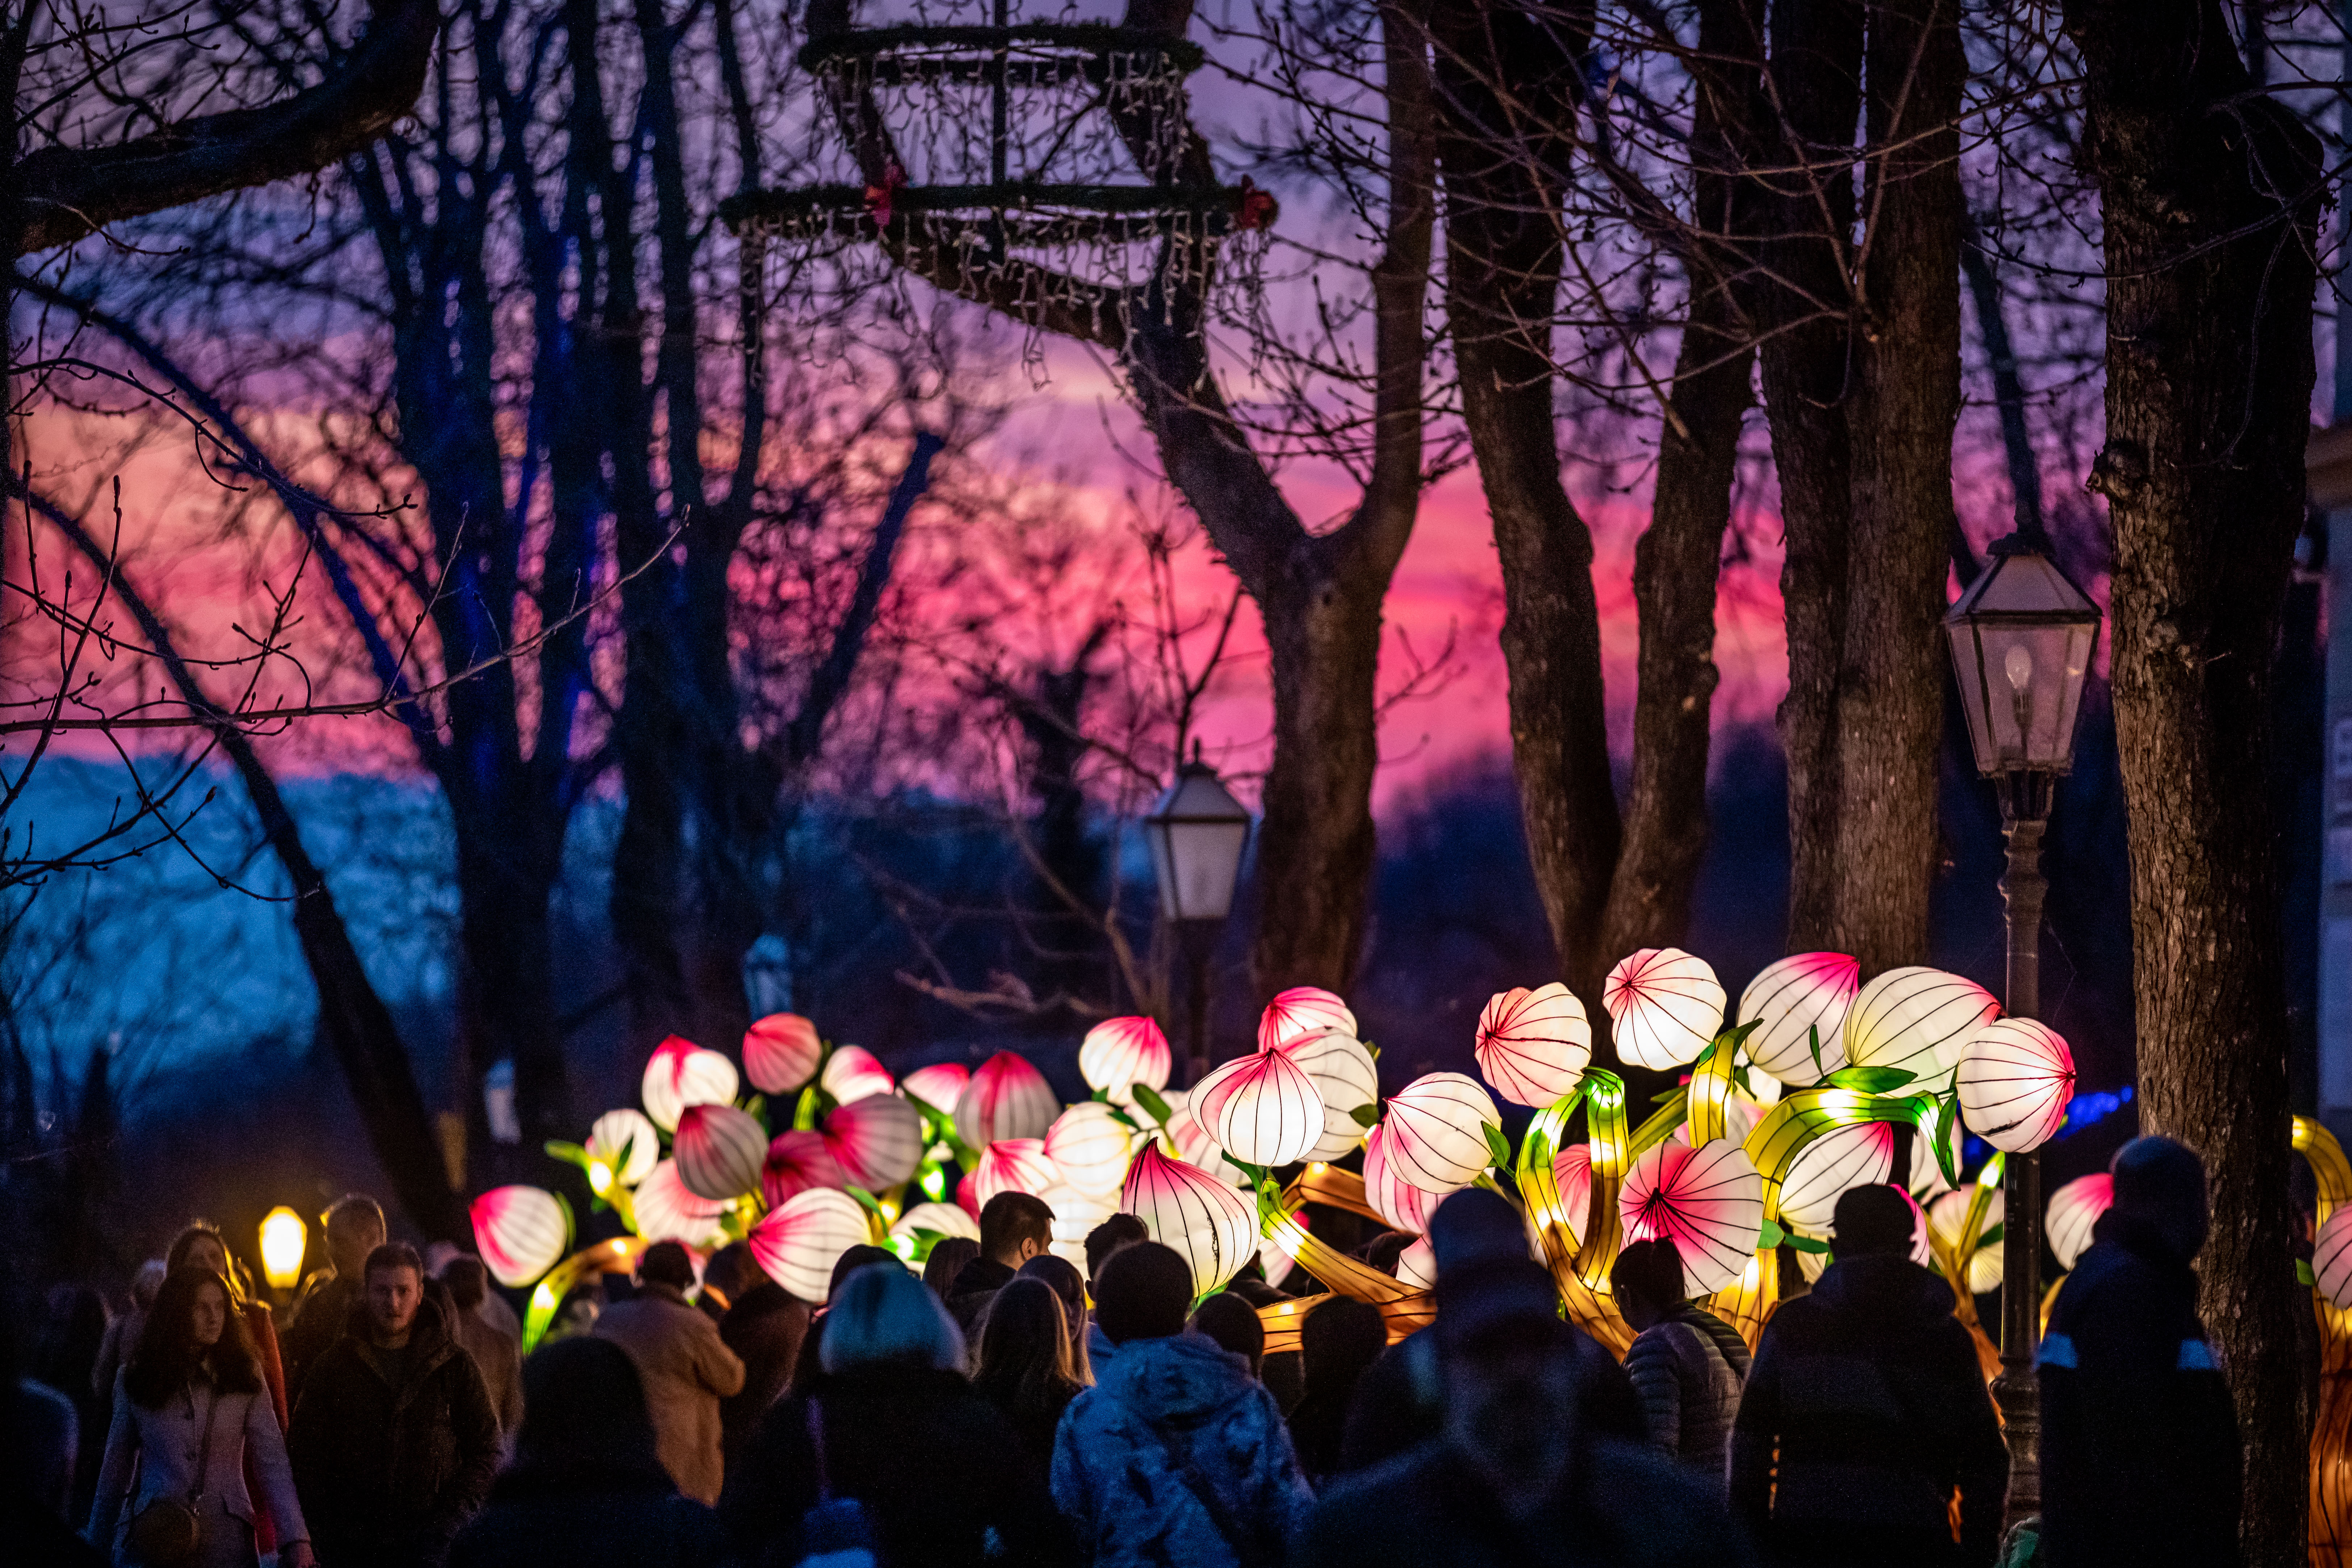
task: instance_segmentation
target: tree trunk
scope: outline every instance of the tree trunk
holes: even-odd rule
[[[2245,1448],[2242,1563],[2273,1568],[2305,1561],[2306,1437],[2294,1325],[2311,1301],[2291,1271],[2288,1079],[2274,825],[2264,787],[2273,739],[2272,671],[2293,544],[2303,516],[2316,224],[2324,193],[2320,147],[2286,108],[2252,92],[2216,0],[2066,0],[2065,25],[2085,64],[2086,155],[2102,191],[2108,296],[2106,439],[2089,484],[2108,498],[2116,546],[2112,596],[2114,700],[2129,817],[2135,981],[2143,1125],[2189,1142],[2205,1159],[2211,1184],[2213,1227],[2200,1267],[2202,1314],[2229,1370]]]
[[[1956,0],[1884,0],[1873,10],[1867,49],[1867,139],[1874,154],[1867,169],[1861,309],[1852,346],[1856,394],[1847,405],[1852,484],[1846,619],[1835,712],[1840,792],[1830,945],[1857,957],[1865,974],[1925,960],[1936,851],[1937,782],[1946,651],[1940,633],[1952,513],[1951,447],[1959,399],[1959,188],[1958,122],[1966,72]]]

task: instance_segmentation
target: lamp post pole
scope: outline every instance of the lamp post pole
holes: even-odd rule
[[[2011,1462],[2004,1519],[2009,1526],[2041,1510],[2038,1457],[2039,1393],[2035,1363],[2041,1289],[2042,1202],[2039,1152],[2008,1154],[2004,1173],[2003,1281],[2000,1349],[2002,1370],[1992,1389],[2001,1415]],[[2055,775],[2034,769],[2004,773],[2000,779],[2008,865],[2000,886],[2006,907],[2006,1011],[2012,1016],[2033,1019],[2038,1012],[2039,947],[2046,880],[2041,868],[2041,847],[2052,804]]]
[[[1188,969],[1187,1043],[1187,1087],[1196,1084],[1210,1069],[1207,1028],[1209,1004],[1209,962],[1222,921],[1212,920],[1184,920],[1179,923],[1180,942]]]
[[[1251,825],[1250,816],[1202,758],[1196,742],[1192,761],[1181,765],[1166,795],[1142,824],[1158,882],[1161,918],[1173,927],[1179,957],[1187,970],[1187,1084],[1197,1082],[1208,1070],[1209,967],[1218,935],[1230,911]]]

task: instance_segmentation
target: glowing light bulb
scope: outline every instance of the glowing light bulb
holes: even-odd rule
[[[273,1289],[291,1289],[299,1282],[301,1267],[307,1245],[307,1226],[299,1215],[289,1206],[279,1205],[269,1212],[260,1226],[259,1241],[266,1279]]]
[[[1980,1171],[1978,1180],[1979,1186],[1989,1189],[1999,1187],[2001,1184],[2005,1159],[2004,1155],[1997,1152],[1989,1160]]]
[[[609,1165],[600,1160],[591,1160],[588,1164],[586,1172],[588,1181],[593,1192],[600,1197],[605,1194],[613,1184],[614,1174]]]
[[[2022,644],[2012,644],[2004,657],[2003,667],[2005,675],[2013,690],[2021,694],[2024,693],[2030,684],[2033,671],[2033,660],[2028,648]]]

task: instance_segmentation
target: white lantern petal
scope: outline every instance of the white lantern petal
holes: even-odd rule
[[[1108,1104],[1089,1100],[1070,1106],[1061,1113],[1045,1135],[1043,1151],[1076,1194],[1105,1202],[1116,1197],[1123,1183],[1131,1152],[1132,1135]]]
[[[1258,1041],[1260,1050],[1279,1049],[1304,1037],[1335,1027],[1354,1037],[1359,1032],[1356,1017],[1338,994],[1316,986],[1297,986],[1278,993],[1264,1011],[1259,1026]]]
[[[1364,1143],[1363,1178],[1368,1200],[1384,1222],[1393,1229],[1417,1235],[1425,1232],[1428,1218],[1444,1194],[1433,1194],[1398,1178],[1384,1150],[1384,1124],[1372,1127]]]
[[[633,1187],[643,1181],[661,1157],[659,1133],[651,1120],[636,1109],[624,1108],[606,1112],[595,1120],[585,1145],[586,1152],[613,1173],[613,1181],[624,1187]]]
[[[1846,1055],[1850,1066],[1906,1069],[1915,1075],[1914,1088],[1937,1086],[1954,1071],[1969,1039],[2000,1011],[1989,992],[1962,977],[1922,965],[1888,970],[1863,986],[1847,1016],[1844,1032]]]
[[[2320,1225],[2315,1234],[2312,1266],[2315,1286],[2328,1303],[2340,1310],[2352,1309],[2352,1205],[2338,1205]]]
[[[1436,1283],[1436,1268],[1433,1249],[1426,1236],[1422,1236],[1402,1250],[1396,1259],[1395,1276],[1401,1283],[1424,1289],[1433,1289]]]
[[[920,1163],[923,1151],[923,1132],[920,1114],[911,1103],[893,1093],[877,1093],[836,1108],[825,1119],[823,1130],[826,1144],[852,1184],[880,1194],[908,1180]]]
[[[1061,1110],[1060,1102],[1041,1073],[1023,1057],[1010,1050],[998,1052],[974,1072],[953,1112],[959,1136],[973,1150],[1003,1139],[1042,1139]]]
[[[632,1212],[638,1234],[648,1241],[675,1240],[697,1250],[708,1250],[725,1234],[721,1219],[727,1205],[699,1197],[684,1187],[674,1158],[659,1162],[634,1192]]]
[[[1969,1130],[1996,1148],[2012,1153],[2035,1151],[2057,1134],[2074,1093],[2076,1071],[2066,1041],[2044,1025],[2031,1019],[2002,1016],[1982,1026],[1967,1043],[1958,1064],[1957,1087],[1962,1119]]]
[[[959,1237],[978,1241],[981,1235],[977,1222],[966,1210],[954,1203],[925,1202],[908,1209],[891,1227],[890,1235],[895,1238],[914,1239],[919,1232],[929,1231],[938,1238]]]
[[[908,1073],[898,1087],[903,1096],[921,1102],[922,1107],[940,1116],[951,1118],[955,1106],[968,1085],[971,1074],[961,1063],[944,1062],[922,1067]]]
[[[1973,1183],[1939,1195],[1927,1208],[1928,1222],[1938,1243],[1948,1250],[1957,1246],[1967,1209],[1973,1199]],[[1970,1253],[1967,1266],[1967,1286],[1971,1294],[1982,1294],[2000,1288],[2003,1275],[2003,1247],[1998,1239],[1991,1246],[1979,1246]],[[1981,1224],[1979,1235],[1991,1232],[2002,1224],[2005,1216],[2005,1194],[1997,1189],[1992,1194]]]
[[[1090,1027],[1081,1043],[1077,1057],[1078,1071],[1090,1088],[1103,1092],[1113,1104],[1131,1104],[1134,1086],[1139,1083],[1156,1091],[1165,1089],[1171,1074],[1172,1059],[1169,1043],[1158,1022],[1148,1016],[1136,1016],[1110,1018]]]
[[[1225,1156],[1225,1152],[1191,1110],[1189,1091],[1171,1090],[1162,1096],[1171,1114],[1165,1129],[1178,1159],[1205,1171],[1231,1185],[1246,1190],[1253,1184],[1248,1173]]]
[[[469,1207],[478,1251],[487,1269],[501,1285],[518,1289],[533,1283],[561,1261],[571,1236],[568,1210],[553,1194],[529,1185],[508,1185],[484,1193]]]
[[[1305,1071],[1323,1103],[1322,1134],[1304,1157],[1309,1160],[1334,1161],[1342,1158],[1364,1140],[1369,1123],[1357,1120],[1357,1110],[1378,1106],[1379,1082],[1376,1063],[1369,1049],[1347,1031],[1334,1027],[1297,1037],[1280,1048],[1292,1062]]]
[[[1441,1196],[1475,1181],[1495,1160],[1484,1130],[1488,1124],[1500,1129],[1500,1115],[1485,1089],[1465,1074],[1439,1071],[1416,1079],[1391,1100],[1384,1122],[1386,1153],[1399,1179]]]
[[[747,1112],[728,1104],[691,1104],[683,1109],[674,1144],[678,1174],[687,1190],[700,1198],[723,1202],[760,1190],[770,1137],[759,1121]]]
[[[1302,1159],[1324,1131],[1324,1104],[1307,1075],[1285,1052],[1265,1050],[1231,1060],[1212,1070],[1193,1088],[1188,1104],[1195,1116],[1233,1160],[1263,1167],[1285,1165]]]
[[[651,1121],[664,1131],[675,1131],[683,1110],[691,1104],[730,1104],[740,1084],[735,1064],[719,1053],[704,1049],[678,1036],[665,1037],[649,1058],[641,1081],[641,1100]]]
[[[1619,1210],[1628,1240],[1662,1239],[1673,1241],[1682,1260],[1686,1296],[1708,1295],[1738,1279],[1760,1241],[1763,1215],[1763,1179],[1744,1151],[1727,1140],[1717,1138],[1695,1149],[1671,1142],[1652,1147],[1634,1161],[1620,1191]]]
[[[1554,1158],[1553,1173],[1568,1226],[1580,1247],[1589,1217],[1591,1177],[1590,1143],[1580,1143],[1564,1146]]]
[[[1755,1067],[1779,1083],[1802,1087],[1846,1065],[1843,1039],[1843,1022],[1859,988],[1859,962],[1847,954],[1810,952],[1780,959],[1760,970],[1740,996],[1738,1022],[1761,1022],[1743,1045],[1743,1054]],[[1816,1033],[1821,1051],[1817,1067],[1811,1050]]]
[[[1780,1201],[1780,1215],[1790,1227],[1811,1236],[1828,1233],[1838,1197],[1854,1186],[1887,1184],[1893,1172],[1894,1133],[1890,1123],[1866,1122],[1832,1129],[1804,1145],[1794,1157],[1784,1178]]]
[[[1727,997],[1710,965],[1681,949],[1670,948],[1644,949],[1620,961],[1611,971],[1603,986],[1603,1004],[1612,1021],[1612,1036],[1620,1058],[1631,1064],[1660,1071],[1694,1061],[1720,1033]]]
[[[803,1016],[781,1012],[753,1022],[743,1037],[744,1075],[762,1094],[776,1095],[800,1090],[816,1075],[823,1054],[822,1042],[813,1023]]]
[[[852,1045],[838,1047],[824,1062],[818,1086],[839,1105],[852,1104],[875,1095],[893,1093],[897,1087],[895,1079],[872,1053],[860,1047]]]
[[[1255,1255],[1258,1227],[1255,1205],[1245,1195],[1198,1168],[1162,1154],[1155,1143],[1147,1143],[1132,1163],[1121,1194],[1120,1208],[1142,1218],[1152,1237],[1185,1257],[1192,1270],[1196,1296],[1208,1293],[1226,1282]]]
[[[1591,1026],[1581,1001],[1559,982],[1532,990],[1521,987],[1495,994],[1481,1012],[1474,1052],[1482,1073],[1499,1094],[1517,1104],[1547,1108],[1577,1088],[1591,1058]]]
[[[866,1210],[845,1193],[831,1189],[814,1189],[798,1194],[756,1224],[746,1238],[751,1253],[767,1275],[793,1297],[815,1306],[827,1300],[832,1270],[848,1247],[867,1243],[871,1231]]]
[[[2061,1268],[2072,1271],[2082,1253],[2091,1245],[2095,1223],[2113,1205],[2113,1177],[2102,1171],[2063,1184],[2053,1194],[2046,1208],[2045,1238]]]
[[[1003,1192],[1020,1192],[1040,1196],[1062,1182],[1061,1174],[1045,1153],[1042,1139],[1010,1139],[995,1141],[982,1150],[971,1175],[975,1209],[984,1209],[989,1201]]]

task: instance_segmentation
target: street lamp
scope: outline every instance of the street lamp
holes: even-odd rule
[[[282,1205],[271,1209],[261,1223],[258,1238],[266,1281],[274,1291],[291,1291],[301,1280],[301,1267],[307,1247],[307,1226],[296,1210]]]
[[[2009,851],[2002,888],[2007,911],[2007,1013],[2032,1019],[2038,1014],[2038,955],[2045,888],[2039,856],[2057,777],[2071,770],[2080,702],[2097,637],[2101,612],[2053,559],[2051,540],[2039,526],[2028,525],[1990,546],[1990,561],[1948,615],[1946,626],[1979,771],[1997,784]],[[2006,1514],[2010,1522],[2039,1513],[2038,1397],[2034,1356],[2040,1294],[2041,1206],[2039,1154],[2028,1152],[2006,1156],[2001,1372],[1994,1385],[2011,1458]]]
[[[1196,1081],[1208,1068],[1206,1034],[1208,962],[1218,929],[1230,913],[1251,824],[1250,815],[1201,756],[1197,741],[1192,760],[1181,765],[1171,785],[1142,825],[1156,874],[1161,916],[1175,925],[1190,971],[1190,1081]]]

